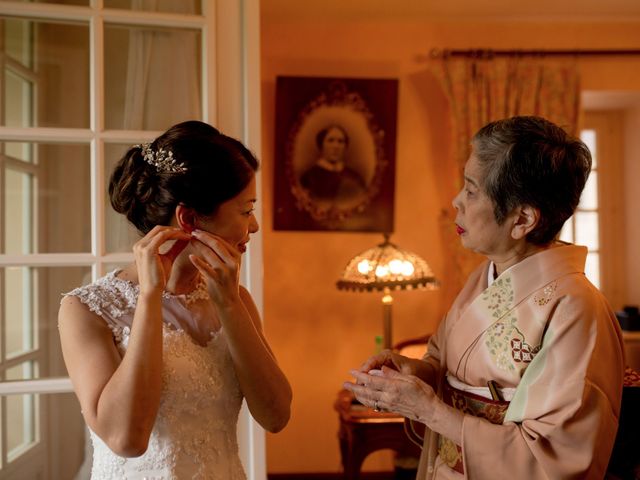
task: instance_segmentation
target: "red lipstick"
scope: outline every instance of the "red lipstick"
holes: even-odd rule
[[[458,225],[456,225],[456,231],[458,235],[461,235],[467,231]]]

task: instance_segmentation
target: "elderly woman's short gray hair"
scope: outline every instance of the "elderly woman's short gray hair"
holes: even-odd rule
[[[584,142],[570,136],[560,127],[540,117],[530,116],[517,116],[489,123],[478,131],[472,140],[474,152],[483,170],[484,181],[482,187],[494,204],[494,215],[498,224],[502,224],[509,212],[520,205],[528,205],[540,210],[539,224],[527,236],[527,241],[537,245],[546,245],[555,239],[565,222],[575,211],[591,168],[591,155]]]

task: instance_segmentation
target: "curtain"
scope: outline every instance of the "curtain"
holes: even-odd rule
[[[442,210],[440,218],[440,229],[445,255],[449,260],[443,279],[444,306],[448,307],[462,287],[467,277],[483,258],[466,250],[462,247],[454,228],[455,210],[450,203],[463,184],[463,170],[471,150],[470,139],[483,126],[491,121],[516,115],[536,115],[544,117],[557,124],[572,134],[577,134],[580,105],[579,75],[576,58],[562,59],[512,57],[476,58],[461,58],[446,57],[432,66],[449,100],[452,131],[451,156],[443,161],[442,170],[444,185],[440,190]]]
[[[180,121],[201,118],[200,66],[200,39],[195,31],[157,28],[149,29],[139,27],[131,30],[129,46],[124,109],[124,128],[134,130],[163,130]],[[156,11],[189,14],[196,13],[196,0],[183,0],[179,2],[172,0],[132,0],[133,10]]]

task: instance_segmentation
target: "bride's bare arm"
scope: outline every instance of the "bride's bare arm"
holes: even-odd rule
[[[207,282],[209,295],[218,313],[227,339],[237,378],[252,415],[262,427],[271,432],[277,432],[285,427],[289,419],[292,394],[291,388],[284,374],[278,365],[263,335],[258,311],[248,291],[239,284],[240,253],[220,237],[204,232],[194,231],[193,236],[200,241],[193,244],[199,254],[190,256],[192,263],[196,266]]]
[[[59,313],[59,327],[64,359],[85,419],[89,427],[119,456],[134,457],[143,454],[146,450],[159,405],[161,386],[162,344],[162,323],[160,317],[160,298],[139,299],[126,353],[122,359],[114,344],[113,335],[105,321],[92,312],[75,297],[70,296],[63,299]]]
[[[292,398],[292,391],[288,381],[278,365],[274,355],[263,334],[259,313],[251,296],[245,288],[240,286],[239,291],[241,304],[230,304],[223,314],[228,320],[223,320],[237,375],[244,395],[252,415],[265,429],[273,433],[282,430],[288,422],[290,415],[290,406]]]

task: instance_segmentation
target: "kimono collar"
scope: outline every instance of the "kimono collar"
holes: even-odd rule
[[[545,250],[539,251],[512,265],[499,275],[496,275],[496,265],[490,260],[487,269],[487,287],[490,287],[493,282],[507,274],[518,275],[525,270],[530,276],[529,270],[533,269],[535,277],[542,282],[545,279],[559,277],[571,273],[584,273],[584,267],[587,256],[587,247],[577,245],[561,243]]]
[[[529,269],[533,266],[543,264],[547,270],[550,269],[554,272],[550,275],[559,276],[564,274],[577,272],[584,273],[584,268],[587,252],[587,247],[572,244],[562,243],[558,243],[553,246],[529,256],[511,267],[504,272],[509,271],[513,272],[522,269]]]
[[[496,280],[516,281],[517,285],[516,297],[525,296],[532,292],[565,275],[577,273],[583,273],[587,254],[587,247],[570,244],[560,244],[533,254],[504,271]],[[491,263],[488,268],[488,273],[492,273]]]

